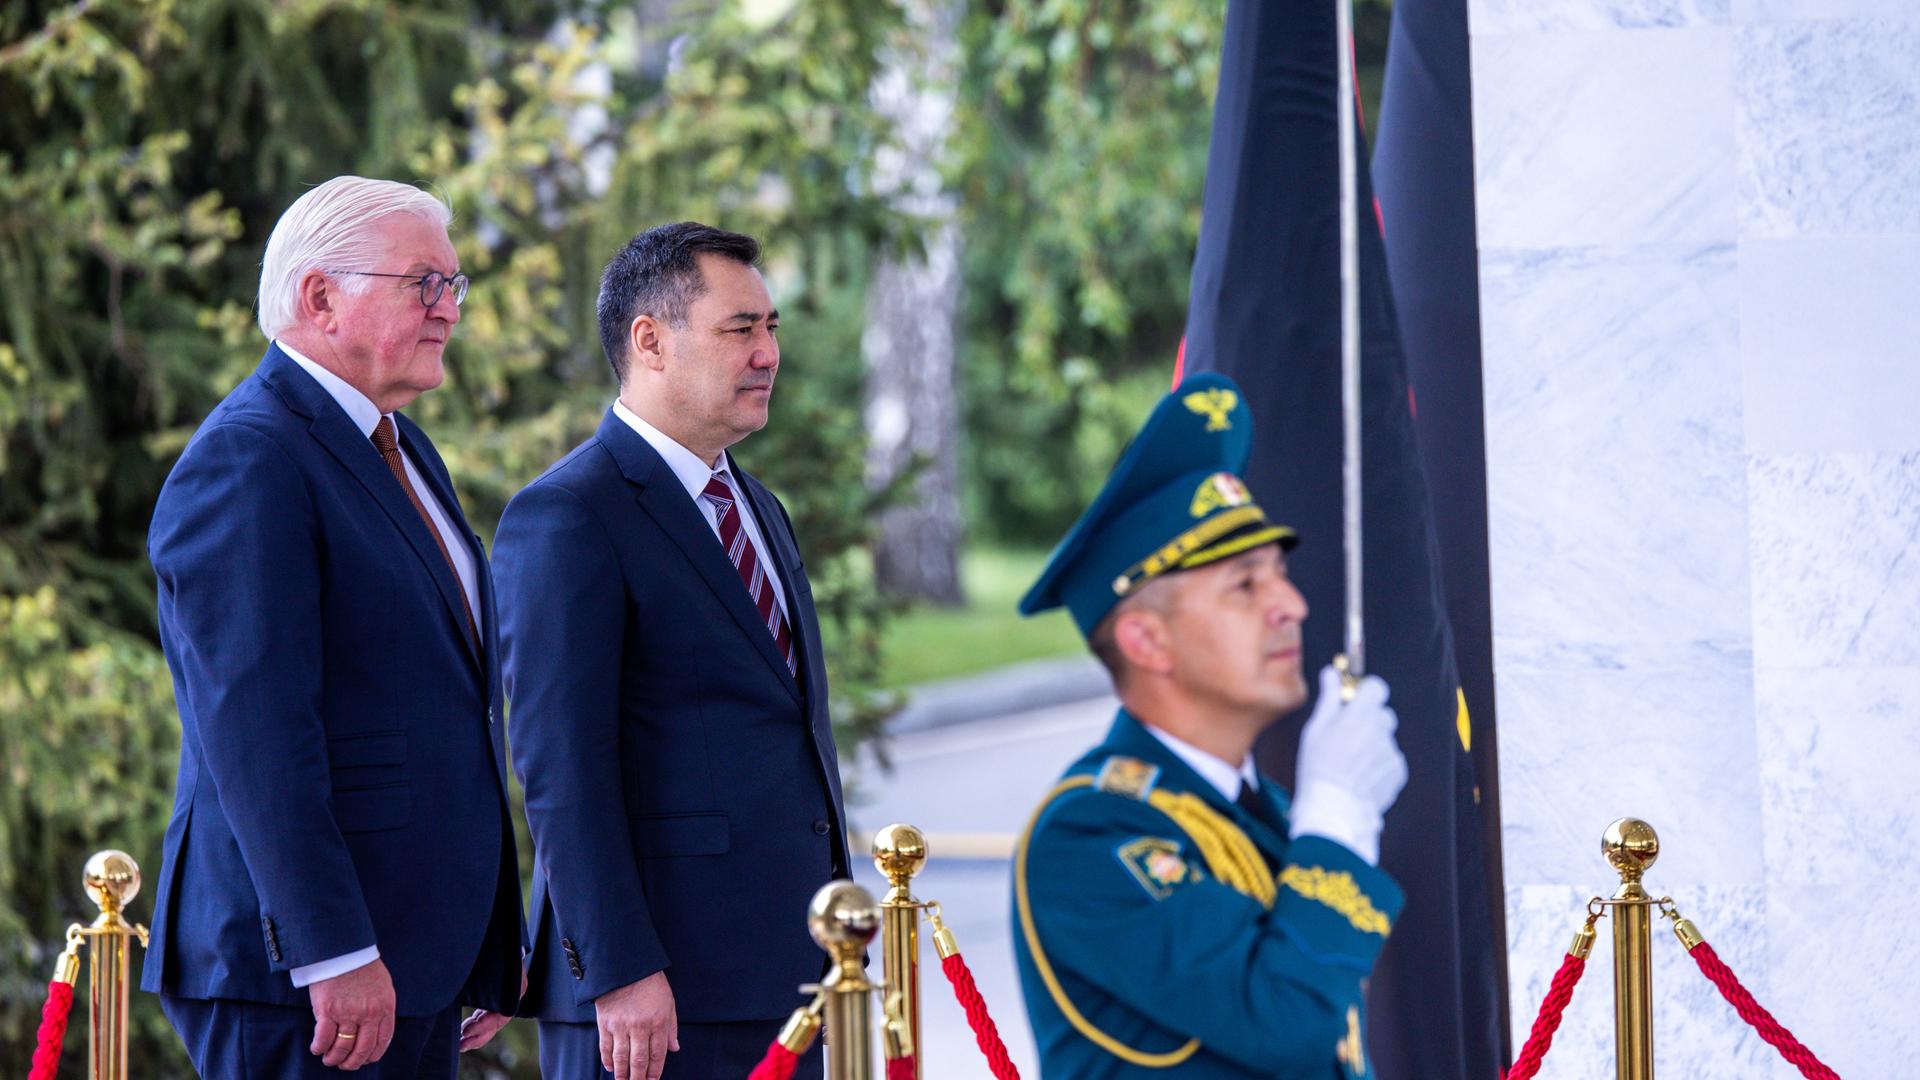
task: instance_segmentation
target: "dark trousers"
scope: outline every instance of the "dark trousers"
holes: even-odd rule
[[[662,1080],[745,1080],[760,1061],[785,1021],[769,1020],[731,1023],[679,1023],[678,1034],[681,1050],[668,1053]],[[538,1028],[542,1080],[604,1080],[614,1075],[601,1067],[597,1025],[541,1021]],[[819,1080],[823,1075],[823,1056],[818,1042],[798,1061],[794,1080]]]
[[[459,1007],[453,1006],[433,1017],[397,1017],[394,1035],[383,1058],[352,1073],[329,1067],[309,1051],[315,1023],[311,1010],[225,999],[193,999],[161,994],[162,1011],[179,1034],[198,1073],[207,1080],[342,1080],[350,1076],[362,1080],[454,1080],[457,1072]]]

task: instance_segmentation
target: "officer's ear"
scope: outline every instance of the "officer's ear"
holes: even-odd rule
[[[1117,613],[1113,627],[1114,645],[1130,669],[1162,675],[1171,673],[1173,666],[1170,627],[1159,605],[1148,603],[1134,603]]]

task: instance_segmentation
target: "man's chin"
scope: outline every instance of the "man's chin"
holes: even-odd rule
[[[423,343],[416,352],[416,361],[409,381],[419,393],[439,388],[445,380],[446,371],[442,355],[445,343]]]
[[[1297,672],[1276,686],[1274,695],[1277,706],[1282,714],[1289,713],[1299,708],[1307,702],[1308,692],[1305,681]]]
[[[767,424],[770,414],[768,398],[760,397],[755,405],[741,408],[736,414],[735,430],[741,432],[742,436],[761,430]]]

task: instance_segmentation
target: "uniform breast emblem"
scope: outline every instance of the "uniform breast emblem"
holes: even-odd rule
[[[1163,899],[1170,894],[1174,886],[1200,879],[1198,869],[1181,856],[1178,843],[1167,838],[1144,836],[1130,840],[1115,851],[1120,860],[1143,888],[1156,899]]]

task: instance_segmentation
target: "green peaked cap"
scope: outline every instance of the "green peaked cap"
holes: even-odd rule
[[[1113,607],[1146,582],[1165,573],[1194,568],[1272,542],[1290,548],[1298,541],[1293,529],[1269,522],[1240,479],[1252,451],[1252,419],[1238,386],[1228,377],[1211,372],[1191,375],[1158,403],[1145,423],[1123,451],[1098,495],[1054,550],[1045,569],[1018,606],[1024,616],[1064,606],[1087,637]]]

